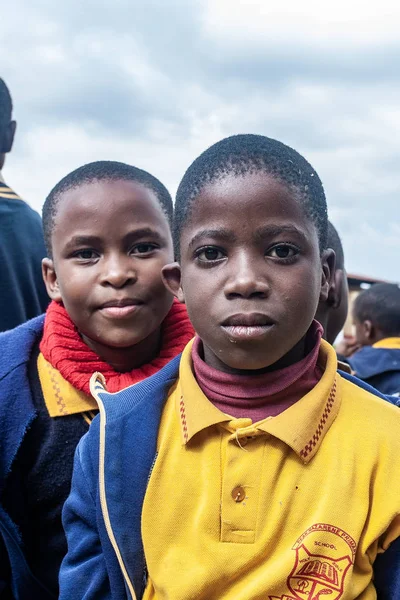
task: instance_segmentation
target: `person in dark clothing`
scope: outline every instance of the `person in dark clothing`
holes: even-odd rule
[[[348,360],[356,376],[365,381],[385,394],[400,395],[400,287],[396,284],[381,283],[375,285],[359,294],[354,303],[353,310],[353,318],[355,326],[355,335],[357,342],[363,347],[354,354]]]
[[[2,174],[6,156],[12,149],[16,127],[16,121],[12,120],[12,101],[8,88],[0,77],[0,243],[0,331],[8,330],[44,312],[48,306],[49,300],[42,277],[41,262],[46,255],[41,220],[40,216],[9,187],[5,184]]]

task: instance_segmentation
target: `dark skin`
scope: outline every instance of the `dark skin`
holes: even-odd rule
[[[355,340],[358,345],[357,349],[363,346],[367,346],[372,345],[383,339],[390,337],[381,331],[371,320],[367,320],[361,321],[353,314],[353,319],[355,331]]]
[[[16,121],[11,121],[6,129],[2,139],[0,142],[0,172],[4,165],[7,153],[11,152],[14,140],[16,129]]]
[[[55,301],[63,304],[86,344],[117,371],[124,372],[137,368],[153,359],[159,352],[161,336],[161,324],[172,306],[173,296],[164,286],[161,274],[162,268],[173,260],[172,240],[168,221],[153,191],[138,183],[127,181],[96,181],[65,192],[59,201],[52,238],[52,258],[43,259],[43,274],[49,296]]]
[[[290,189],[272,177],[261,172],[240,177],[228,175],[219,181],[205,186],[194,200],[190,215],[181,232],[181,267],[176,263],[163,268],[164,279],[169,288],[181,302],[185,302],[194,327],[203,342],[205,363],[226,373],[247,374],[282,368],[299,361],[305,354],[305,337],[314,317],[319,301],[326,301],[331,277],[329,263],[333,251],[329,250],[320,255],[316,228]]]
[[[329,267],[332,274],[330,287],[329,287],[327,299],[319,304],[315,318],[320,322],[324,329],[324,338],[331,344],[333,344],[338,334],[342,330],[347,317],[348,309],[348,286],[346,273],[344,268],[336,268],[335,264],[334,255],[329,258]]]

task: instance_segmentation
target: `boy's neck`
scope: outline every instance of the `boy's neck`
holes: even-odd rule
[[[228,374],[212,368],[205,364],[203,358],[203,347],[200,339],[196,338],[192,347],[192,354],[193,372],[199,386],[210,402],[222,412],[234,418],[250,418],[254,422],[278,415],[305,395],[317,384],[321,376],[321,371],[317,364],[319,354],[322,329],[318,323],[314,322],[307,335],[305,357],[287,367],[268,372],[246,375]]]
[[[83,335],[81,336],[86,345],[94,351],[99,357],[116,371],[122,373],[131,371],[144,365],[156,358],[159,352],[161,344],[161,328],[159,328],[145,339],[131,347],[120,348],[107,346],[90,339]]]

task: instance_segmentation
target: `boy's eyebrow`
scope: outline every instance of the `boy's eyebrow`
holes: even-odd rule
[[[266,225],[259,228],[254,231],[254,239],[258,240],[262,240],[268,237],[275,237],[286,233],[289,234],[293,234],[301,238],[306,241],[307,240],[307,236],[305,232],[293,225]],[[219,239],[231,243],[236,241],[236,237],[234,233],[228,230],[221,228],[217,228],[215,229],[204,229],[195,234],[189,244],[189,248],[193,247],[201,239],[206,237]]]
[[[289,234],[293,234],[306,240],[307,240],[307,236],[305,232],[293,225],[267,225],[259,228],[255,230],[254,235],[254,239],[261,240],[267,237],[275,237],[286,233]]]
[[[150,237],[157,240],[162,241],[166,238],[158,231],[149,227],[143,227],[141,228],[132,230],[125,235],[123,239],[138,239],[146,237]]]
[[[101,239],[97,236],[81,236],[73,236],[67,243],[65,247],[66,250],[75,248],[78,246],[84,246],[97,245],[101,243]]]
[[[236,241],[236,237],[234,233],[230,231],[223,228],[217,228],[215,229],[206,229],[202,230],[195,234],[189,244],[189,248],[195,245],[198,241],[198,240],[206,237],[213,238],[217,238],[227,242],[232,242]]]
[[[66,243],[66,250],[75,248],[78,246],[83,246],[98,245],[102,244],[104,240],[100,236],[86,235],[78,235],[73,237]],[[124,236],[124,240],[128,240],[132,241],[137,239],[141,239],[145,237],[151,237],[152,240],[165,241],[165,238],[157,231],[149,227],[145,227],[130,231]]]

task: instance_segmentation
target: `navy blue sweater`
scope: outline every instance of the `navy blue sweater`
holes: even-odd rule
[[[66,551],[66,542],[61,523],[61,508],[69,492],[75,446],[89,427],[80,415],[71,415],[60,418],[52,418],[47,414],[38,376],[36,362],[39,342],[42,336],[44,318],[40,316],[14,329],[0,334],[0,568],[0,598],[20,600],[53,600],[58,597],[58,573],[61,561]]]
[[[15,194],[10,188],[0,181],[0,331],[11,329],[32,318],[45,312],[49,301],[43,281],[41,269],[41,261],[46,255],[40,216]]]

